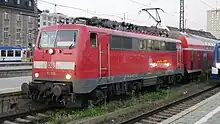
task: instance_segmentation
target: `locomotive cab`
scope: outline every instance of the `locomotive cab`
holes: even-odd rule
[[[50,97],[53,102],[55,97],[57,101],[62,94],[71,95],[68,93],[72,92],[72,81],[76,76],[76,70],[75,72],[77,60],[76,58],[78,54],[78,48],[76,46],[77,43],[80,47],[79,39],[83,44],[83,36],[80,40],[79,35],[80,29],[74,26],[70,28],[68,25],[58,25],[44,28],[40,30],[36,41],[34,51],[33,58],[32,77],[32,81],[28,84],[26,83],[22,84],[22,92],[27,93],[35,99],[47,98]]]
[[[33,79],[36,80],[42,80],[46,81],[47,80],[51,81],[52,80],[60,82],[68,82],[74,76],[75,60],[75,51],[76,51],[75,47],[77,39],[78,31],[76,30],[69,30],[64,29],[62,30],[42,31],[40,34],[39,39],[35,48],[35,51],[33,61],[34,61],[33,66],[34,70],[33,71]]]

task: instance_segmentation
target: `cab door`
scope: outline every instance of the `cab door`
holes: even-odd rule
[[[105,77],[111,76],[110,75],[110,57],[109,53],[110,55],[109,42],[109,35],[105,33],[98,33],[98,38],[99,54],[99,72],[100,78]]]

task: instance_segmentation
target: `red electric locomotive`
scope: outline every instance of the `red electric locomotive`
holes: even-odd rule
[[[123,94],[128,94],[135,90],[137,91],[146,86],[155,85],[165,82],[174,83],[176,78],[177,77],[183,77],[183,64],[181,41],[173,39],[134,33],[114,30],[78,24],[64,24],[44,28],[39,31],[33,57],[33,66],[32,73],[33,80],[30,84],[24,83],[22,86],[22,91],[31,95],[33,99],[39,99],[47,98],[47,100],[57,103],[60,102],[65,105],[73,105],[73,103],[80,103],[84,100],[90,100],[95,104],[103,100],[106,96],[110,97],[114,95]]]
[[[143,88],[149,86],[168,85],[182,80],[186,73],[190,75],[190,70],[194,71],[201,68],[195,64],[199,64],[193,59],[193,64],[191,64],[188,56],[189,55],[189,50],[199,49],[202,51],[206,51],[205,44],[198,40],[195,42],[191,41],[190,36],[184,35],[173,35],[177,40],[170,38],[168,38],[124,31],[115,30],[80,24],[60,24],[62,25],[51,26],[43,28],[39,31],[37,38],[33,57],[32,82],[22,84],[22,91],[28,94],[32,99],[39,100],[46,100],[50,103],[61,104],[67,106],[85,106],[89,100],[94,104],[98,104],[111,97],[115,95],[130,94],[134,91],[138,92]],[[198,52],[194,52],[192,57],[196,58]]]

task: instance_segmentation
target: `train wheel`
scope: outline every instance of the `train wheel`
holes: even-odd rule
[[[172,75],[168,77],[168,82],[171,86],[172,85],[176,84],[176,79],[175,75]]]
[[[114,86],[113,85],[109,85],[111,86],[108,86],[107,93],[107,100],[106,98],[107,102],[110,102],[114,97],[114,92],[113,94],[114,90],[113,91]]]
[[[177,74],[176,76],[177,78],[177,82],[178,84],[182,84],[183,82],[183,76],[181,74]]]
[[[93,91],[91,95],[92,95],[91,98],[92,96],[91,103],[91,104],[96,106],[99,105],[103,104],[105,101],[106,96],[104,92],[102,90],[98,89],[94,91]]]
[[[135,87],[134,85],[135,91],[135,95],[139,96],[141,92],[142,89],[141,82],[135,82]]]

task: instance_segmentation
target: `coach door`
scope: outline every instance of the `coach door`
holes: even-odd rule
[[[178,71],[181,71],[182,59],[182,49],[181,44],[177,44],[177,65]]]
[[[205,52],[203,54],[203,67],[204,71],[208,69],[208,54],[209,53]]]
[[[110,74],[109,70],[110,66],[109,68],[110,64],[110,59],[109,52],[110,54],[109,43],[109,36],[107,34],[103,33],[98,33],[98,37],[99,51],[99,66],[100,78],[103,77],[108,77]]]

